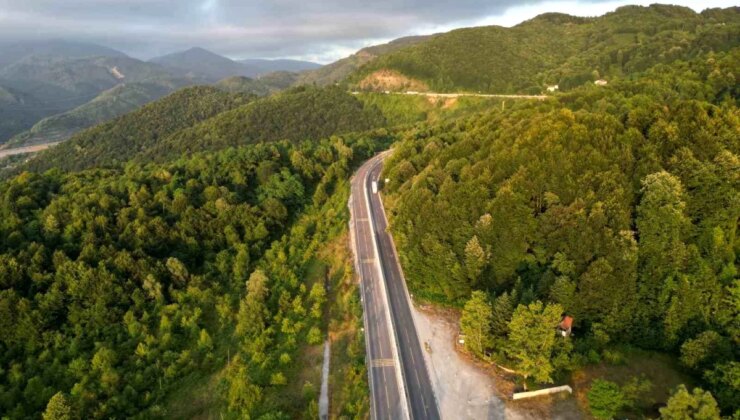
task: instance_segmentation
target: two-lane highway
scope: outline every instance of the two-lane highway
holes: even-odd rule
[[[367,196],[367,192],[364,187],[372,163],[368,162],[360,168],[353,179],[351,193],[350,208],[352,217],[350,229],[355,260],[355,268],[360,277],[361,293],[363,305],[367,360],[371,393],[371,418],[376,419],[407,419],[408,410],[400,376],[400,368],[397,364],[393,333],[385,289],[375,252],[374,236],[371,224]]]
[[[390,234],[387,231],[387,222],[379,195],[373,191],[372,183],[377,181],[381,170],[384,153],[368,161],[359,169],[352,182],[352,198],[350,204],[353,216],[352,226],[356,262],[360,262],[359,272],[362,284],[371,389],[372,415],[378,419],[400,419],[409,417],[413,419],[440,419],[439,412],[416,331],[407,290]],[[394,390],[387,386],[391,378],[395,379],[397,385]],[[400,411],[387,410],[387,406],[394,407],[393,403],[399,404]],[[399,400],[389,401],[390,395],[395,391]],[[390,361],[386,356],[390,353]]]

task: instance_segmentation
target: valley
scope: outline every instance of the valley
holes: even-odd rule
[[[205,3],[194,8],[166,1],[151,5],[157,17],[137,8],[115,9],[141,18],[124,42],[118,25],[99,40],[130,53],[83,41],[8,40],[0,48],[0,418],[59,420],[102,419],[541,419],[731,419],[740,414],[740,111],[740,7],[624,6],[590,17],[548,12],[513,23],[456,29],[371,45],[392,34],[429,33],[419,22],[460,22],[467,6],[432,5],[420,11],[396,2],[365,6],[374,18],[339,32],[332,23],[362,15],[349,4],[305,4],[285,12],[284,5]],[[79,5],[80,22],[119,22],[92,5]],[[297,25],[279,31],[269,12]],[[236,19],[244,13],[258,17],[247,26]],[[476,3],[473,14],[495,13]],[[72,5],[53,5],[60,16]]]

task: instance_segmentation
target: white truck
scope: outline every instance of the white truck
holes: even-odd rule
[[[373,194],[377,194],[378,190],[378,185],[376,181],[373,181],[372,184],[372,190]]]

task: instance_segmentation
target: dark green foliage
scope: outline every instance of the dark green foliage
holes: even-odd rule
[[[8,147],[18,147],[36,144],[56,142],[65,140],[81,130],[109,121],[116,117],[132,111],[143,105],[158,99],[170,93],[179,88],[192,84],[192,80],[171,78],[156,81],[121,84],[103,92],[90,101],[72,110],[45,118],[34,125],[29,130],[15,136],[8,141]]]
[[[475,289],[499,296],[493,302],[493,337],[511,337],[503,322],[517,305],[539,300],[558,303],[575,319],[575,345],[584,361],[588,353],[604,350],[609,343],[625,343],[682,354],[684,362],[704,382],[728,413],[737,408],[726,389],[732,389],[738,375],[727,365],[737,359],[740,249],[737,227],[740,216],[740,123],[737,112],[737,90],[724,82],[740,64],[740,49],[724,53],[710,53],[690,61],[658,66],[624,81],[602,88],[586,86],[542,103],[518,103],[505,111],[493,110],[474,117],[410,130],[387,161],[383,176],[391,179],[386,188],[393,231],[409,285],[415,296],[460,307]]]
[[[511,28],[494,26],[456,30],[382,56],[369,63],[348,80],[355,83],[376,70],[391,69],[425,83],[434,91],[479,91],[495,93],[541,93],[548,84],[559,84],[561,90],[567,90],[603,78],[612,81],[647,69],[659,63],[669,63],[678,59],[687,59],[711,50],[722,51],[738,45],[740,30],[740,15],[737,8],[717,9],[698,14],[687,8],[662,5],[654,5],[649,7],[627,6],[598,18],[582,18],[559,14],[545,14]]]
[[[720,413],[716,402],[710,393],[705,391],[700,388],[694,388],[690,394],[682,384],[670,398],[666,407],[660,409],[661,419],[668,420],[683,420],[687,419],[694,420],[720,420]]]
[[[597,379],[593,381],[590,389],[587,394],[589,406],[592,415],[598,419],[603,419],[608,420],[614,418],[619,411],[625,404],[625,397],[622,391],[617,384],[606,380]]]
[[[274,72],[255,79],[242,76],[235,76],[224,79],[215,84],[215,86],[227,92],[236,93],[245,93],[263,96],[277,92],[289,88],[296,80],[299,74],[287,72]]]
[[[279,95],[250,102],[254,98],[240,94],[229,94],[208,86],[185,89],[108,123],[82,132],[68,141],[38,156],[22,168],[38,171],[54,168],[65,170],[76,170],[98,166],[115,166],[134,158],[141,162],[162,161],[201,151],[215,151],[265,141],[291,140],[295,142],[345,133],[370,130],[385,125],[385,119],[375,107],[367,106],[352,96],[336,88],[299,88]]]
[[[81,132],[66,142],[36,157],[24,169],[42,171],[51,168],[58,168],[64,170],[78,170],[102,165],[106,166],[123,163],[170,135],[227,110],[234,108],[249,102],[250,97],[236,94],[228,94],[211,87],[194,87],[181,90],[169,96],[109,122]]]
[[[338,88],[297,88],[276,96],[262,99],[216,116],[199,124],[158,141],[142,154],[139,160],[161,159],[194,152],[219,150],[228,147],[235,147],[260,141],[271,141],[284,140],[299,141],[325,137],[337,134],[368,130],[386,125],[382,115],[376,108],[364,105],[360,101]]]
[[[377,45],[365,48],[352,55],[317,69],[303,72],[299,76],[297,84],[302,85],[309,85],[326,86],[333,85],[342,81],[349,75],[354,72],[363,65],[375,59],[380,56],[407,46],[416,44],[430,38],[427,36],[411,36],[394,40],[386,44]]]
[[[346,228],[347,181],[351,168],[388,139],[381,131],[373,136],[351,136],[321,141],[292,143],[284,141],[201,155],[164,164],[130,165],[120,169],[99,169],[67,174],[54,170],[42,175],[26,172],[0,185],[0,412],[12,418],[33,417],[44,411],[63,413],[66,405],[81,418],[134,417],[151,418],[166,415],[162,401],[183,377],[194,371],[207,372],[226,364],[225,344],[236,343],[228,376],[249,378],[223,396],[237,413],[285,411],[292,414],[306,412],[304,402],[279,399],[281,384],[293,379],[293,371],[280,364],[284,353],[294,358],[309,339],[310,330],[321,327],[321,319],[305,316],[324,304],[321,293],[307,290],[300,277],[305,263],[320,242]],[[324,205],[313,207],[310,193],[320,185],[327,191],[338,191]],[[256,334],[269,341],[250,340]]]
[[[120,85],[124,80],[127,84],[144,82],[157,84],[164,83],[176,83],[179,78],[158,65],[143,62],[118,53],[107,56],[98,56],[99,52],[91,52],[87,55],[65,51],[62,47],[57,51],[35,55],[28,50],[21,56],[11,57],[11,62],[0,69],[0,140],[1,144],[14,135],[29,128],[42,118],[66,112],[89,102],[105,91]]]

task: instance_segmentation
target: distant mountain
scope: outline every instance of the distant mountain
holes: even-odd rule
[[[105,91],[92,100],[72,110],[45,118],[35,124],[28,130],[13,137],[7,142],[6,147],[17,147],[63,141],[82,130],[105,122],[138,108],[143,105],[158,99],[182,87],[194,84],[191,79],[172,78],[146,82],[124,83]]]
[[[433,36],[411,36],[397,39],[388,43],[361,49],[355,54],[319,68],[315,70],[306,71],[301,74],[297,83],[301,85],[312,84],[323,86],[334,84],[343,80],[362,66],[372,61],[381,55],[390,53],[404,47],[423,42],[431,38]]]
[[[250,77],[259,76],[273,72],[292,72],[296,73],[309,70],[314,70],[323,66],[321,64],[305,61],[285,59],[277,59],[273,60],[265,59],[246,59],[238,61],[245,66],[246,71],[245,75]]]
[[[183,75],[202,77],[212,82],[215,82],[228,77],[246,75],[244,65],[227,58],[204,49],[195,47],[187,50],[151,59],[150,62],[158,64]]]
[[[354,88],[373,90],[398,90],[410,85],[416,90],[489,92],[494,93],[541,93],[547,85],[558,85],[561,91],[600,79],[612,80],[642,71],[656,64],[689,59],[702,52],[726,50],[740,44],[740,8],[714,9],[698,13],[688,8],[664,5],[653,5],[648,7],[626,6],[600,17],[584,18],[552,13],[542,15],[511,28],[495,26],[459,29],[389,52],[369,62],[348,80]],[[330,65],[315,72],[329,71]]]
[[[0,116],[6,117],[0,123],[0,143],[29,128],[43,118],[64,113],[81,106],[96,98],[104,92],[122,84],[128,85],[142,83],[134,89],[115,90],[106,95],[107,101],[99,101],[86,108],[84,112],[74,115],[87,115],[70,126],[68,115],[62,117],[65,122],[60,128],[56,119],[52,130],[37,130],[33,142],[51,142],[40,137],[45,134],[55,133],[52,138],[64,137],[74,131],[100,121],[101,116],[119,114],[141,104],[145,98],[157,98],[177,88],[195,82],[186,82],[163,67],[131,58],[124,55],[83,58],[66,58],[43,55],[30,55],[0,69],[0,85],[5,89],[4,100],[0,99]],[[123,94],[118,101],[112,101],[115,93]],[[103,103],[114,106],[105,107]],[[153,90],[145,92],[149,87]]]
[[[125,57],[126,54],[110,48],[94,44],[60,40],[48,40],[44,41],[32,41],[9,43],[0,43],[0,69],[30,56],[41,56],[71,59],[78,58],[101,57]]]
[[[4,141],[14,134],[22,131],[31,126],[37,121],[46,115],[41,103],[34,98],[21,92],[16,91],[12,88],[0,85],[0,147]]]
[[[266,59],[248,59],[236,61],[199,47],[186,50],[151,59],[150,61],[164,66],[183,75],[191,75],[203,77],[213,82],[236,76],[243,76],[254,78],[277,71],[298,72],[320,68],[320,64],[304,61],[281,59],[272,60]]]

